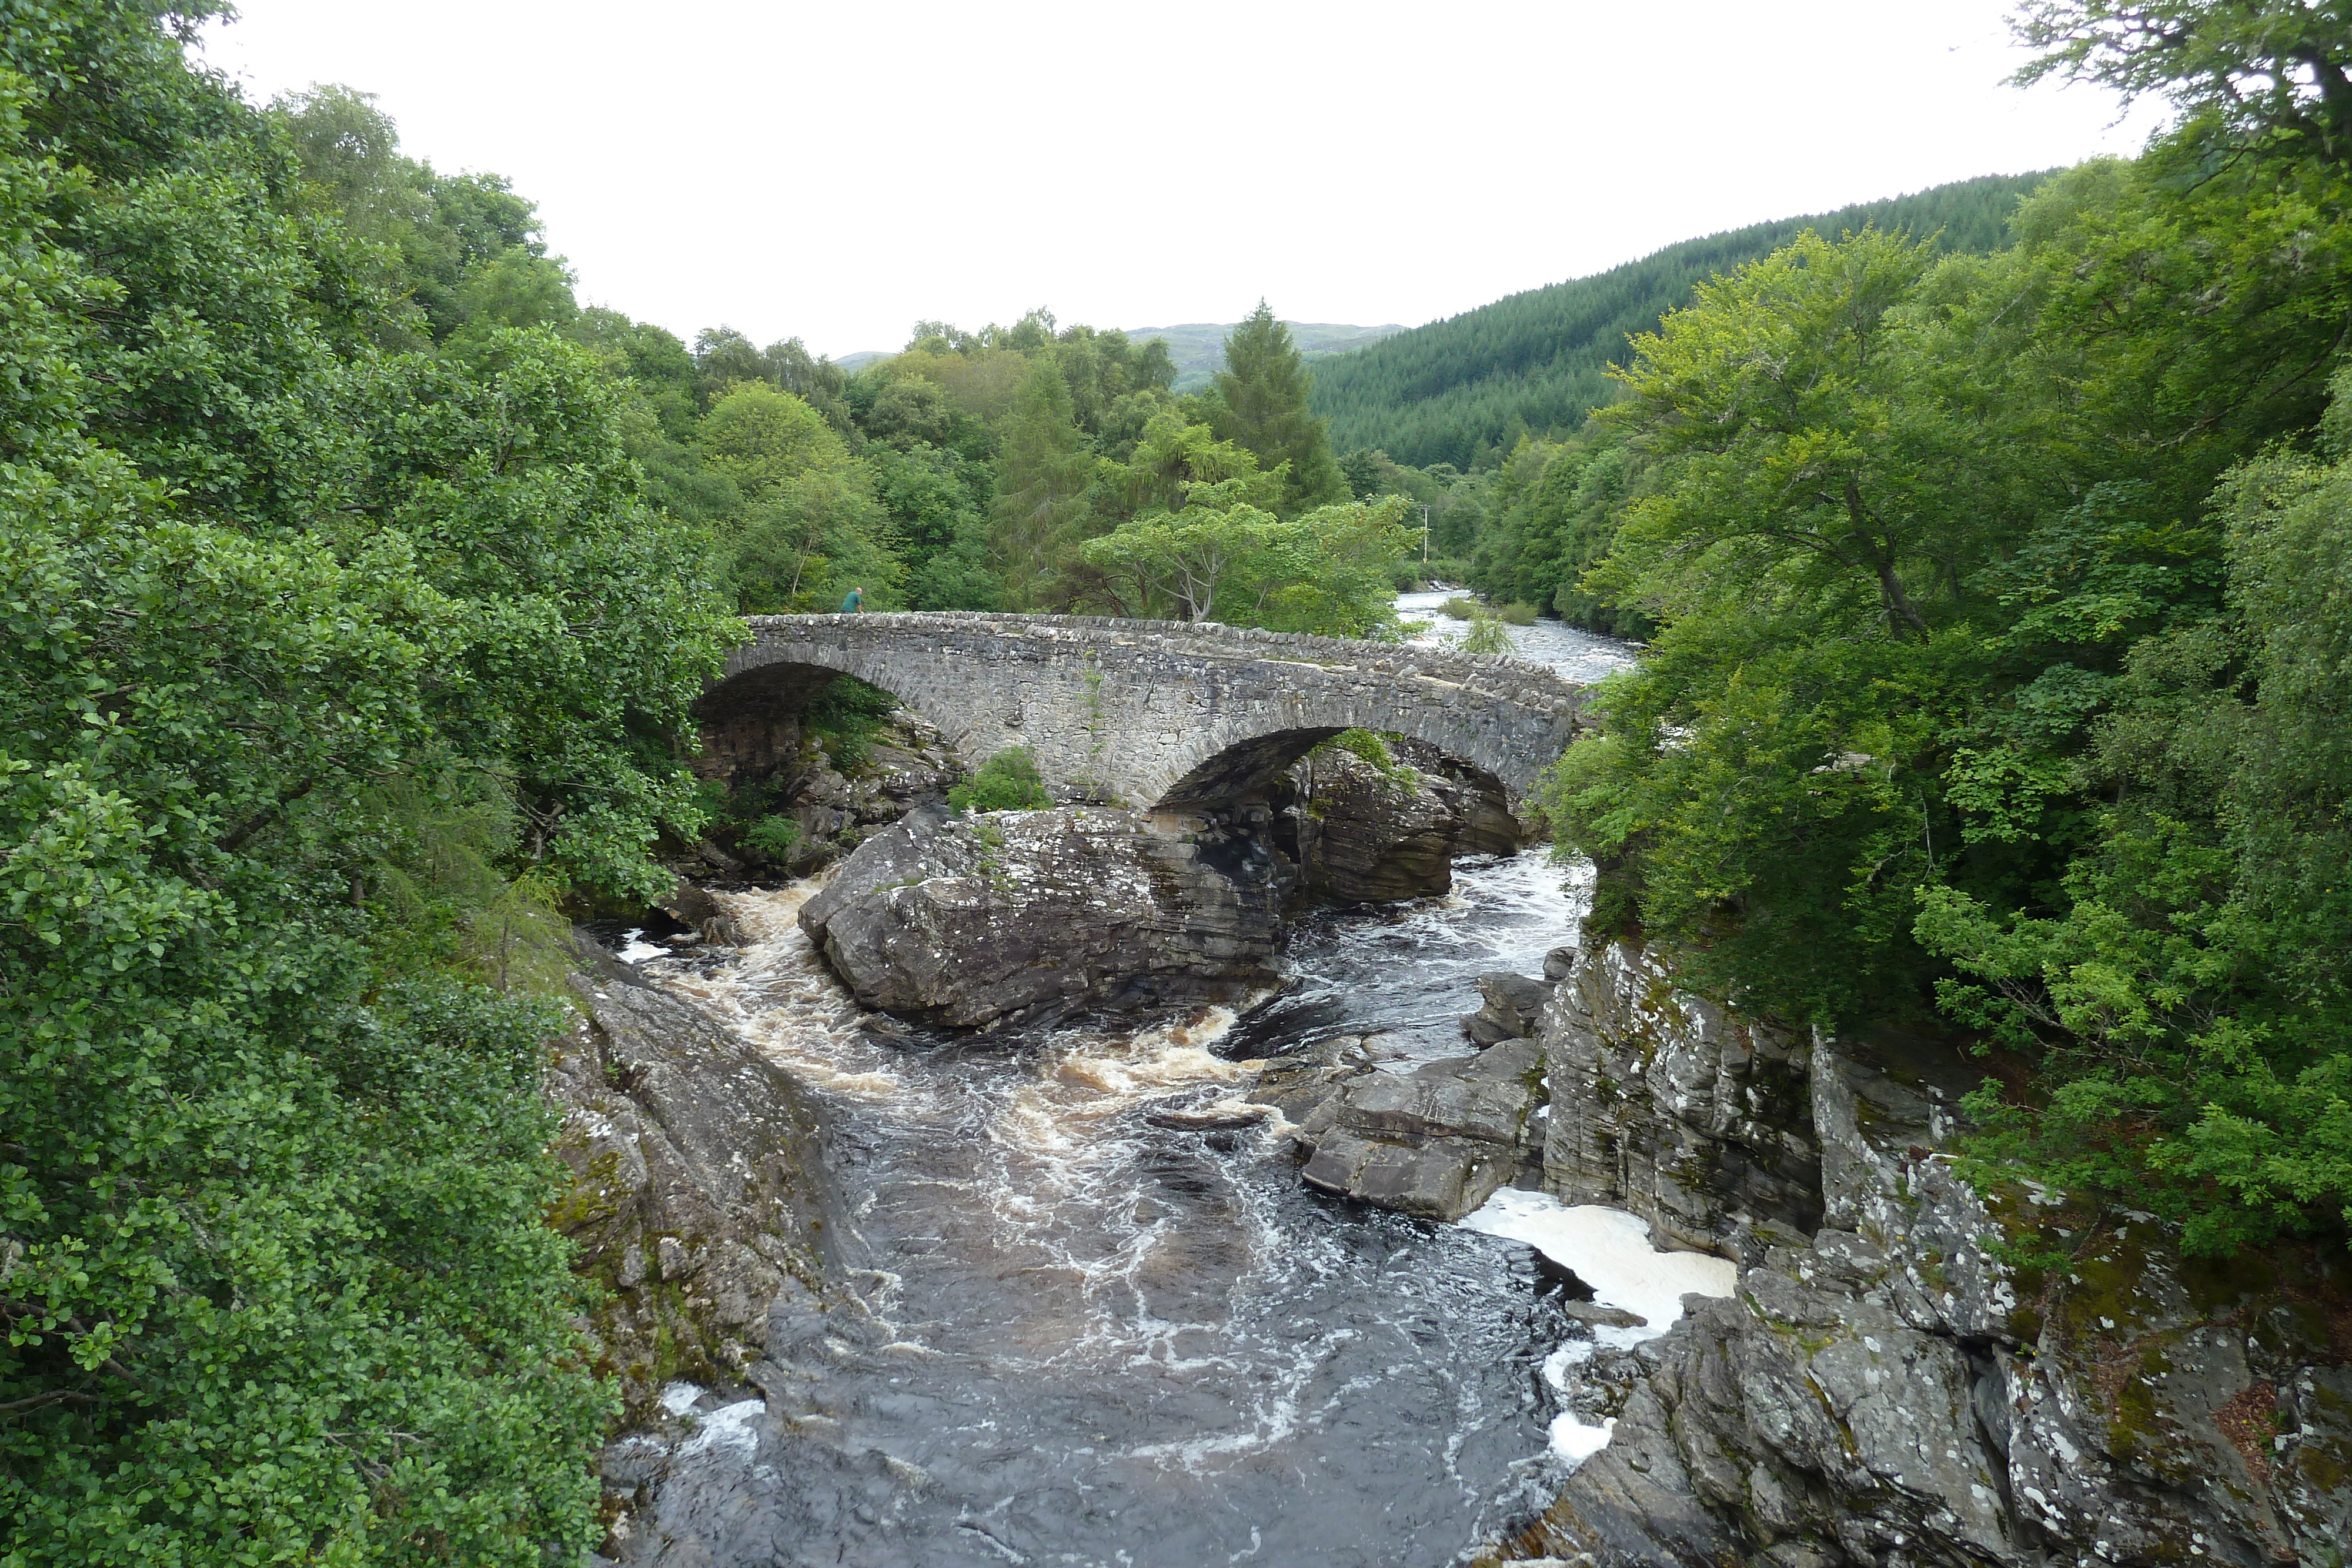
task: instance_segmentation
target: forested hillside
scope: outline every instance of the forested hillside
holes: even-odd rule
[[[1686,302],[1695,285],[1774,251],[1809,227],[1831,236],[1868,226],[1937,236],[1941,250],[1982,252],[2003,244],[2009,213],[2044,174],[1985,177],[1820,214],[1785,219],[1687,241],[1604,273],[1535,289],[1392,337],[1317,366],[1314,408],[1329,419],[1332,439],[1340,449],[1380,450],[1413,467],[1440,462],[1470,471],[1528,435],[1566,434],[1580,428],[1590,410],[1620,395],[1607,371],[1627,359],[1630,335],[1654,329],[1662,314]]]
[[[1563,538],[1581,569],[1549,568],[1568,607],[1640,618],[1655,631],[1644,659],[1600,695],[1603,735],[1570,749],[1548,799],[1565,846],[1601,866],[1595,920],[1669,945],[1707,987],[1802,1028],[1951,1028],[1977,1043],[1987,1063],[1970,1157],[1993,1176],[2023,1173],[2180,1222],[2190,1249],[2221,1254],[2306,1234],[2340,1249],[2352,1224],[2352,29],[2297,8],[2168,6],[2167,47],[2145,49],[2135,8],[2053,0],[2032,14],[2046,68],[2172,97],[2181,120],[2137,161],[2096,161],[2053,177],[2020,206],[2006,248],[1957,256],[1894,232],[1809,235],[1707,285],[1634,346],[1622,398],[1568,442],[1524,444],[1506,466],[1519,561]]]

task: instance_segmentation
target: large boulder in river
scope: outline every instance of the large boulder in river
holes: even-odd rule
[[[931,806],[866,839],[798,915],[802,927],[864,1006],[919,1020],[965,1028],[1063,1015],[1081,1009],[1233,999],[1270,982],[1281,906],[1296,878],[1291,862],[1255,835],[1212,826],[1181,833],[1161,831],[1135,811],[1089,807],[958,817]]]
[[[1392,737],[1387,742],[1395,758],[1417,770],[1425,787],[1444,801],[1455,821],[1451,852],[1456,857],[1515,853],[1536,836],[1538,825],[1522,821],[1510,810],[1506,791],[1498,779],[1428,743],[1408,737]]]
[[[1293,1141],[1306,1158],[1302,1177],[1310,1186],[1422,1218],[1453,1222],[1478,1207],[1500,1186],[1533,1174],[1543,1126],[1536,1113],[1544,1101],[1538,1044],[1519,1039],[1492,1048],[1475,1057],[1431,1062],[1408,1074],[1367,1071],[1348,1078],[1299,1124]]]
[[[1464,1034],[1479,1046],[1490,1046],[1507,1040],[1533,1038],[1540,1013],[1549,999],[1555,982],[1498,970],[1479,976],[1478,983],[1483,999],[1483,1008],[1461,1019]]]

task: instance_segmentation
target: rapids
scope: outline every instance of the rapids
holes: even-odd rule
[[[1560,1478],[1546,1360],[1590,1332],[1561,1311],[1565,1276],[1524,1242],[1330,1200],[1300,1186],[1276,1118],[1242,1130],[1186,1131],[1149,1113],[1208,1109],[1247,1091],[1257,1063],[1336,1032],[1397,1031],[1395,1071],[1468,1050],[1457,1029],[1483,970],[1539,973],[1546,950],[1573,940],[1588,881],[1537,850],[1458,864],[1452,895],[1402,905],[1309,914],[1290,933],[1286,984],[1251,1006],[971,1036],[914,1030],[860,1012],[793,922],[816,883],[722,895],[751,944],[643,958],[642,969],[725,1019],[823,1097],[855,1286],[877,1326],[824,1341],[824,1365],[795,1408],[742,1400],[704,1413],[710,1430],[670,1479],[663,1528],[700,1538],[694,1560],[927,1568],[1031,1563],[1176,1568],[1248,1563],[1293,1568],[1440,1564],[1549,1501]],[[1583,679],[1626,660],[1622,646],[1564,647]]]
[[[1301,1187],[1275,1126],[1196,1133],[1155,1125],[1145,1112],[1209,1107],[1246,1088],[1257,1059],[1337,1031],[1401,1030],[1412,1061],[1464,1052],[1454,1020],[1478,1005],[1475,976],[1492,967],[1538,971],[1545,950],[1573,938],[1582,883],[1536,852],[1458,865],[1454,895],[1388,909],[1310,915],[1291,938],[1292,981],[1241,1018],[1225,1009],[981,1037],[878,1032],[825,970],[792,918],[815,884],[725,895],[753,945],[646,960],[645,970],[722,1016],[825,1097],[838,1189],[864,1262],[854,1284],[887,1332],[841,1358],[825,1383],[825,1432],[920,1474],[877,1506],[825,1463],[752,1463],[748,1445],[709,1444],[688,1484],[724,1487],[762,1550],[816,1563],[819,1532],[851,1563],[918,1568],[1019,1562],[1151,1565],[1436,1564],[1549,1498],[1547,1356],[1583,1330],[1559,1311],[1559,1280],[1525,1244],[1331,1201]]]
[[[1591,682],[1631,663],[1631,645],[1546,616],[1525,627],[1505,625],[1519,658],[1552,667],[1571,681]],[[1398,612],[1405,621],[1428,622],[1428,630],[1415,641],[1433,646],[1456,642],[1467,632],[1470,622],[1444,613],[1442,605],[1462,590],[1435,590],[1400,594],[1395,601]]]

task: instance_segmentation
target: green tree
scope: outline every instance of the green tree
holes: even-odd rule
[[[1025,609],[1051,608],[1060,596],[1060,570],[1088,532],[1093,515],[1090,495],[1097,466],[1073,419],[1069,390],[1058,366],[1048,357],[1033,363],[1002,433],[992,543],[1008,606]]]
[[[318,200],[351,235],[378,246],[390,287],[410,298],[423,318],[421,337],[444,341],[463,326],[474,309],[487,302],[501,310],[495,325],[530,325],[565,320],[572,313],[569,275],[546,259],[535,210],[499,176],[476,173],[445,176],[399,153],[396,128],[368,94],[329,84],[282,97],[272,105],[272,114],[284,128]],[[508,259],[509,278],[467,299],[464,292],[473,273]],[[406,324],[386,326],[387,346],[411,346],[418,340]],[[538,296],[527,308],[518,295]]]
[[[1347,453],[1339,459],[1339,471],[1351,497],[1358,501],[1370,499],[1382,491],[1383,474],[1375,454],[1360,448]]]
[[[1181,413],[1168,410],[1156,416],[1142,434],[1129,462],[1106,474],[1106,486],[1116,493],[1115,504],[1130,513],[1148,509],[1181,510],[1198,485],[1235,485],[1237,488],[1219,493],[1237,497],[1268,511],[1278,508],[1286,486],[1286,470],[1262,471],[1255,454],[1232,441],[1218,440],[1208,424],[1187,423]]]
[[[1575,487],[1562,507],[1559,523],[1559,567],[1551,600],[1553,608],[1570,622],[1608,634],[1644,638],[1655,628],[1641,611],[1615,604],[1584,587],[1583,577],[1603,559],[1613,545],[1632,495],[1636,467],[1628,449],[1614,444],[1599,449],[1574,475]]]
[[[1916,308],[1932,256],[1901,237],[1865,233],[1835,246],[1811,235],[1712,285],[1638,345],[1626,399],[1604,413],[1651,469],[1652,486],[1631,507],[1610,558],[1590,579],[1608,599],[1638,604],[1664,624],[1643,666],[1608,685],[1606,738],[1570,749],[1551,803],[1568,838],[1604,867],[1603,909],[1692,946],[1695,974],[1794,1019],[1833,1022],[1902,1003],[1926,967],[1909,932],[1916,884],[1929,877],[1949,727],[1984,669],[1972,596],[1957,589],[2001,534],[2047,497],[2005,462],[1969,405],[1947,399],[1934,362],[1955,349]]]
[[[1170,603],[1188,621],[1213,620],[1221,591],[1229,590],[1238,581],[1271,584],[1278,569],[1276,559],[1288,538],[1276,515],[1230,497],[1218,497],[1226,504],[1198,504],[1180,513],[1150,512],[1129,520],[1083,546],[1084,558],[1115,582],[1133,585],[1136,596],[1130,613],[1146,613],[1155,605]],[[1255,612],[1257,604],[1244,599],[1244,615]]]
[[[1229,336],[1225,344],[1225,366],[1214,379],[1223,411],[1216,421],[1217,434],[1250,450],[1267,470],[1286,465],[1286,512],[1348,498],[1349,491],[1330,449],[1324,421],[1311,413],[1307,402],[1314,381],[1286,327],[1262,302]]]
[[[645,513],[616,429],[622,395],[586,352],[541,329],[486,332],[464,352],[419,352],[383,242],[354,239],[274,121],[182,57],[187,18],[153,5],[0,4],[0,229],[9,234],[9,306],[0,328],[0,1559],[30,1563],[572,1560],[597,1540],[590,1454],[611,1408],[571,1320],[585,1304],[541,1213],[559,1187],[539,1071],[562,1009],[532,996],[510,940],[563,881],[642,894],[657,883],[644,850],[663,824],[695,829],[691,785],[667,740],[737,629],[712,606],[698,543]]]
[[[847,377],[825,357],[811,355],[799,339],[788,339],[757,350],[742,333],[728,327],[708,329],[698,334],[693,351],[706,404],[714,404],[736,385],[760,382],[797,397],[814,408],[837,430],[846,430],[850,416],[844,396]]]
[[[2248,465],[2223,486],[2229,611],[2138,643],[2083,771],[2103,800],[2085,849],[2068,863],[2056,909],[2004,908],[1950,886],[1926,890],[1918,934],[1961,971],[1940,992],[1947,1010],[2041,1063],[2048,1094],[2021,1103],[1987,1093],[1976,1107],[1991,1127],[1979,1155],[2021,1161],[2074,1186],[2125,1192],[2185,1223],[2190,1247],[2222,1253],[2330,1217],[2352,1224],[2352,712],[2345,682],[2352,624],[2352,467],[2341,460],[2352,418],[2327,436],[2336,462],[2280,454]],[[2338,409],[2352,406],[2352,380],[2338,378]]]
[[[741,497],[740,508],[722,517],[717,526],[739,602],[748,613],[832,609],[852,586],[863,588],[877,607],[889,603],[905,571],[894,550],[888,515],[874,498],[871,471],[852,457],[840,436],[807,402],[761,382],[740,382],[716,402],[698,431],[699,451],[709,468],[731,482]]]
[[[446,340],[458,350],[475,350],[506,327],[567,327],[578,315],[570,270],[561,260],[516,247],[469,269],[458,287],[456,304],[461,321]]]
[[[2014,20],[2021,42],[2043,52],[2018,74],[2027,83],[2054,75],[2097,83],[2132,98],[2153,92],[2168,97],[2192,120],[2237,139],[2287,146],[2336,162],[2352,160],[2352,20],[2335,5],[2294,0],[2027,0]]]
[[[659,894],[668,883],[646,857],[664,828],[690,829],[697,819],[694,781],[666,737],[694,732],[690,704],[740,629],[714,604],[716,584],[703,538],[648,513],[617,434],[623,391],[598,374],[593,355],[544,331],[506,331],[488,340],[475,360],[406,355],[353,371],[343,426],[363,443],[364,465],[350,479],[351,513],[373,523],[321,518],[319,532],[352,551],[383,537],[404,540],[420,576],[467,616],[464,679],[437,693],[434,711],[442,733],[462,739],[461,753],[509,779],[525,821],[524,854],[561,868],[564,879],[641,896]]]
[[[1149,615],[1170,608],[1187,620],[1210,620],[1339,636],[1365,636],[1394,623],[1392,574],[1412,537],[1402,522],[1405,504],[1395,497],[1375,504],[1345,503],[1285,520],[1244,498],[1253,478],[1191,483],[1184,510],[1144,512],[1082,546],[1082,555],[1120,595],[1122,612]]]
[[[866,460],[873,474],[877,497],[890,519],[898,550],[908,569],[908,597],[911,608],[928,610],[994,608],[996,601],[995,577],[987,559],[990,507],[994,496],[992,466],[919,442],[906,452],[877,444],[870,448]]]
[[[2217,131],[2210,107],[2136,162],[2096,161],[2053,179],[2018,209],[2011,249],[1921,263],[1916,248],[1867,234],[1833,246],[1811,239],[1720,280],[1639,345],[1627,399],[1603,415],[1622,440],[1615,543],[1577,591],[1662,622],[1642,665],[1603,689],[1604,735],[1570,749],[1553,784],[1553,821],[1601,865],[1599,918],[1677,943],[1705,983],[1789,1018],[1844,1026],[1937,1007],[2032,1070],[1979,1097],[1975,1157],[2179,1218],[2192,1246],[2217,1250],[2346,1222],[2341,915],[2343,739],[2336,562],[2347,555],[2335,415],[2317,431],[2326,463],[2304,457],[2352,309],[2345,179],[2312,132]],[[2240,11],[2210,5],[2188,21],[2233,26]]]

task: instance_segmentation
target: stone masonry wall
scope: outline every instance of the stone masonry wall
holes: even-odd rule
[[[1512,659],[1216,625],[1087,617],[934,612],[751,617],[753,642],[738,650],[701,706],[707,727],[721,727],[807,688],[811,668],[847,674],[887,690],[940,728],[963,757],[975,763],[1008,746],[1028,747],[1055,795],[1185,813],[1252,797],[1317,742],[1353,727],[1418,737],[1493,775],[1516,804],[1576,735],[1582,689],[1545,668]]]

